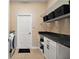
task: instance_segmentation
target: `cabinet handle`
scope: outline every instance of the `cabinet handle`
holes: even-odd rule
[[[47,49],[49,49],[49,45],[47,43]]]

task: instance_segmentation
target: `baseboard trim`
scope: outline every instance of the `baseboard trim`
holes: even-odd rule
[[[38,47],[33,47],[30,49],[41,49]]]
[[[40,49],[40,47],[32,47],[29,49]],[[18,46],[16,49],[20,49]]]

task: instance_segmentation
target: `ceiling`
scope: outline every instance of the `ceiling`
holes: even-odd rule
[[[9,0],[12,2],[47,2],[49,0]]]

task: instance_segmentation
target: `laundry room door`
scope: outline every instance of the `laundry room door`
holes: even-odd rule
[[[20,14],[18,15],[17,16],[17,32],[16,30],[17,36],[17,48],[20,48],[18,49],[23,48],[31,48],[32,46],[32,15],[30,14]]]

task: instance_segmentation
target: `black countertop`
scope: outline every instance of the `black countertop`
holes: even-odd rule
[[[57,33],[49,32],[39,32],[39,34],[44,36],[52,40],[65,46],[69,48],[70,48],[70,35],[66,35]]]

